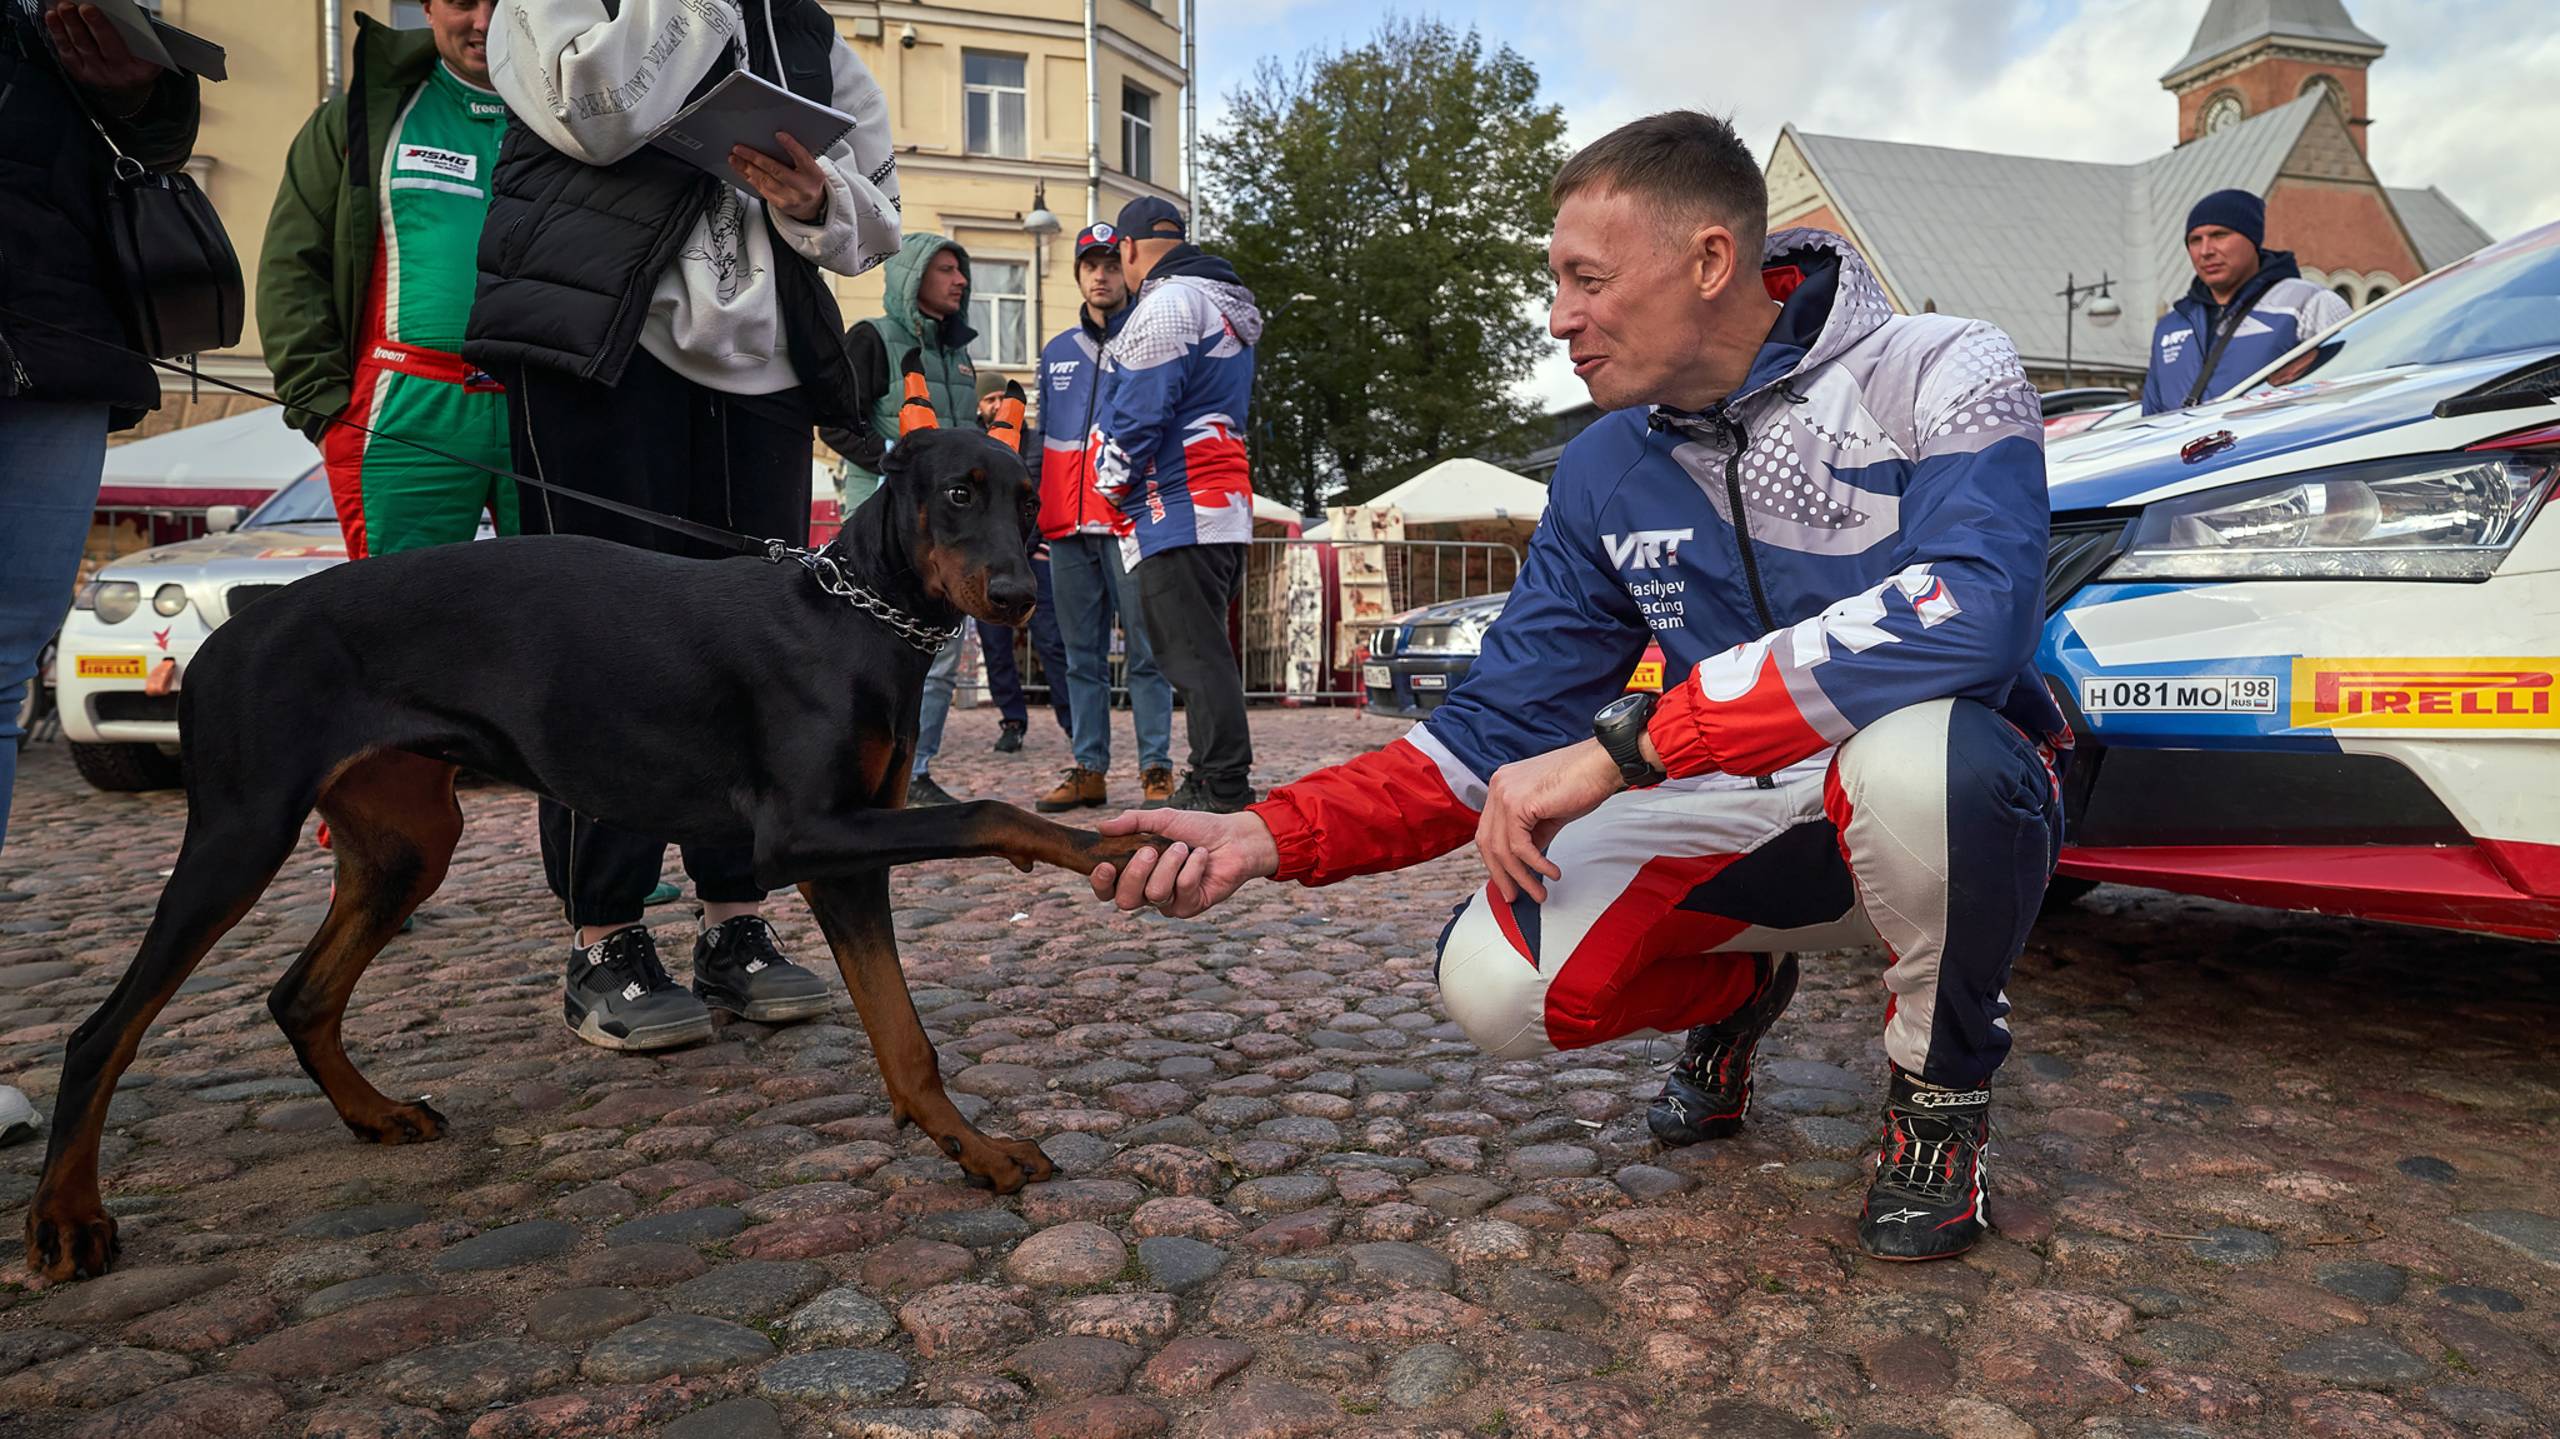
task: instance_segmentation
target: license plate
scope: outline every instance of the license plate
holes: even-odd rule
[[[144,679],[147,672],[147,662],[143,656],[133,655],[105,656],[84,656],[76,656],[75,675],[84,679]]]
[[[1426,689],[1432,690],[1445,689],[1448,683],[1448,676],[1440,674],[1416,674],[1410,681],[1412,687],[1419,690]]]
[[[1389,666],[1382,664],[1370,664],[1362,666],[1362,680],[1365,687],[1383,689],[1392,688],[1392,678]]]
[[[1663,681],[1663,665],[1659,662],[1641,662],[1636,666],[1627,683],[1627,689],[1660,691]]]
[[[2081,683],[2081,708],[2088,713],[2222,713],[2273,714],[2277,707],[2280,682],[2276,676],[2232,675],[2193,675],[2087,679]]]

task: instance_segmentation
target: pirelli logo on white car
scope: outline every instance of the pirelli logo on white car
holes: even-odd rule
[[[2560,688],[2560,657],[2422,658],[2305,658],[2294,661],[2291,726],[2339,731],[2472,729],[2489,730],[2548,730],[2560,728],[2560,706],[2554,706],[2555,688]]]
[[[2081,709],[2086,713],[2191,713],[2276,714],[2282,681],[2274,675],[2187,675],[2089,678],[2081,681]]]

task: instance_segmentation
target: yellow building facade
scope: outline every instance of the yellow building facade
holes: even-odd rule
[[[906,228],[947,233],[971,252],[982,362],[1028,381],[1041,342],[1073,321],[1077,302],[1070,249],[1088,214],[1085,0],[975,0],[966,6],[879,0],[821,0],[854,51],[880,81],[890,101]],[[290,141],[329,90],[330,0],[159,0],[163,17],[226,47],[230,79],[202,87],[203,118],[190,171],[216,205],[247,273],[252,275]],[[1106,221],[1134,195],[1153,194],[1183,203],[1182,132],[1186,79],[1178,0],[1092,0],[1100,172],[1094,205]],[[163,408],[123,438],[136,438],[232,414],[257,403],[165,375]],[[359,12],[402,27],[421,23],[417,0],[339,0],[334,35],[342,74]],[[252,310],[237,350],[203,358],[205,372],[257,389],[269,388]],[[836,282],[847,321],[877,313],[881,281],[876,274]],[[1042,239],[1023,227],[1042,186],[1061,229]]]

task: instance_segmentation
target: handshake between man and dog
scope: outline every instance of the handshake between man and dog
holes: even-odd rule
[[[363,968],[442,880],[462,827],[453,781],[464,768],[533,790],[603,822],[675,841],[751,843],[760,886],[798,884],[834,954],[873,1046],[896,1119],[918,1125],[974,1178],[1007,1193],[1053,1169],[1036,1144],[980,1134],[948,1099],[894,949],[887,869],[942,857],[1002,856],[1027,871],[1036,860],[1084,873],[1129,858],[1147,836],[1104,838],[991,802],[902,811],[925,669],[959,615],[1020,625],[1035,604],[1027,545],[1037,493],[1014,449],[984,431],[911,430],[887,454],[883,487],[811,563],[681,559],[571,536],[504,539],[377,557],[312,576],[227,623],[208,640],[180,695],[189,813],[182,849],[132,966],[68,1044],[49,1153],[26,1223],[29,1273],[52,1281],[104,1273],[116,1257],[116,1224],[103,1208],[97,1171],[107,1101],[150,1023],[216,941],[249,911],[291,852],[315,807],[333,829],[338,881],[328,915],[268,1000],[301,1063],[358,1137],[390,1144],[438,1139],[446,1121],[428,1105],[386,1098],[355,1069],[343,1046],[340,1021]]]

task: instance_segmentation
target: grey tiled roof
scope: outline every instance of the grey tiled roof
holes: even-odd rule
[[[2384,43],[2353,23],[2341,0],[2212,0],[2195,34],[2188,53],[2163,75],[2164,81],[2202,63],[2262,39],[2274,38],[2345,44],[2380,52]]]
[[[2264,195],[2324,101],[2316,92],[2137,164],[2101,164],[1789,132],[1901,309],[1917,313],[1933,300],[1940,311],[1991,320],[2009,334],[2030,364],[2059,366],[2064,348],[2063,284],[2109,276],[2124,316],[2101,330],[2082,316],[2071,329],[2073,360],[2137,371],[2144,365],[2150,325],[2191,283],[2182,225],[2193,201],[2216,189],[2237,188]],[[2489,238],[2437,191],[2390,190],[2429,269],[2485,244]]]
[[[2492,238],[2435,187],[2422,188],[2390,188],[2387,193],[2418,248],[2423,265],[2432,270],[2488,245]]]

